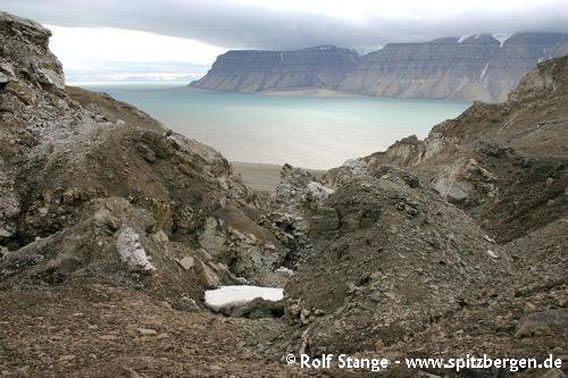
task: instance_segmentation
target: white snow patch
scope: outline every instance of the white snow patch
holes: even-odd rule
[[[485,77],[489,63],[488,61],[484,67],[484,68],[481,73],[479,79],[483,79]]]
[[[457,42],[460,43],[464,42],[467,39],[472,35],[465,35],[463,36],[462,36],[459,38]]]
[[[500,42],[500,49],[506,41],[514,34],[511,33],[498,33],[491,35]]]
[[[222,307],[240,306],[248,303],[257,298],[261,298],[265,300],[277,302],[283,299],[283,289],[281,288],[263,287],[243,285],[239,286],[222,286],[213,290],[205,290],[205,305],[215,311],[219,311]]]

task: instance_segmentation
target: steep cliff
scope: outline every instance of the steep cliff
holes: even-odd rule
[[[488,90],[494,100],[500,101],[504,101],[509,93],[513,90],[524,76],[539,63],[545,60],[562,56],[568,54],[568,35],[556,33],[519,33],[513,35],[502,44],[502,46],[487,64],[480,78],[481,85]]]
[[[507,37],[485,34],[459,38],[444,38],[424,43],[393,43],[385,45],[383,49],[358,57],[353,51],[331,47],[323,47],[294,51],[279,52],[275,51],[231,51],[219,57],[208,74],[201,79],[190,84],[191,87],[216,90],[241,91],[249,92],[323,88],[345,92],[375,96],[475,100],[490,102],[502,102],[516,86],[521,78],[538,63],[544,60],[568,54],[568,35],[556,33],[519,33]]]
[[[353,50],[338,48],[334,46],[322,46],[294,51],[230,51],[218,57],[211,69],[205,77],[190,84],[191,87],[218,90],[252,92],[273,90],[278,91],[312,88],[334,88],[344,75],[355,67],[359,59],[358,54]]]
[[[424,43],[387,44],[383,49],[364,56],[357,68],[346,76],[339,86],[339,90],[377,96],[433,98],[462,98],[466,99],[475,98],[490,100],[492,95],[478,82],[487,63],[499,48],[499,42],[491,36],[483,35],[478,37],[473,36],[461,41],[456,38],[447,38]]]
[[[421,43],[388,44],[381,50],[365,55],[356,69],[344,78],[338,87],[342,91],[378,96],[461,99],[489,101],[504,101],[506,97],[516,86],[521,78],[538,63],[544,60],[568,54],[568,35],[556,33],[518,33],[500,41],[491,35],[478,35],[460,39],[450,38]]]

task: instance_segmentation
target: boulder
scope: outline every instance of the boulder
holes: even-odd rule
[[[224,307],[218,311],[227,316],[253,319],[270,318],[278,318],[284,315],[284,309],[281,301],[276,302],[265,300],[261,298],[257,298],[246,304],[240,306]]]
[[[321,208],[315,212],[310,218],[310,232],[323,232],[336,230],[339,228],[340,222],[339,216],[337,210],[333,208]]]
[[[126,264],[129,270],[135,271],[151,272],[157,270],[150,261],[150,257],[146,253],[140,242],[138,234],[130,227],[127,227],[122,230],[118,236],[116,244],[117,250],[121,258]]]
[[[568,309],[558,309],[539,312],[525,316],[521,319],[514,337],[519,338],[541,336],[552,336],[559,337],[563,334],[564,338],[568,336]]]

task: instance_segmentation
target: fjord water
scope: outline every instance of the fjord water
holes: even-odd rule
[[[357,96],[275,96],[193,90],[185,87],[167,87],[163,85],[131,84],[90,84],[81,87],[95,91],[108,93],[118,99],[135,105],[177,132],[214,147],[230,160],[257,163],[281,164],[286,163],[301,167],[325,169],[341,165],[346,160],[383,150],[397,140],[413,134],[421,138],[425,137],[433,125],[459,114],[470,104],[466,102],[431,100],[380,98]]]

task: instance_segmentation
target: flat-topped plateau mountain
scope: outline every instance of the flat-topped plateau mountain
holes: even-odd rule
[[[374,96],[443,99],[478,100],[489,102],[502,102],[528,71],[544,60],[568,54],[568,35],[559,33],[518,33],[508,36],[484,34],[458,38],[444,38],[428,42],[414,43],[389,43],[381,49],[360,57],[353,51],[329,46],[295,51],[231,51],[219,57],[206,76],[190,84],[191,87],[216,90],[258,92],[324,88],[344,92]]]
[[[35,22],[1,12],[0,17],[0,308],[0,370],[3,376],[141,377],[146,376],[264,377],[285,376],[369,376],[369,370],[308,370],[284,363],[286,354],[348,353],[360,357],[385,357],[404,361],[405,357],[459,357],[467,354],[545,358],[551,353],[563,361],[563,367],[522,371],[519,377],[565,377],[568,357],[568,113],[568,57],[547,60],[531,71],[503,104],[476,103],[459,117],[436,126],[425,140],[407,137],[382,152],[350,161],[321,175],[284,164],[279,184],[269,194],[249,190],[224,157],[210,147],[173,132],[137,108],[102,94],[65,86],[61,64],[48,48],[49,30]],[[281,302],[259,298],[212,310],[207,304],[205,291],[226,286],[252,285],[284,288]],[[394,366],[385,376],[508,376],[508,370],[406,369]]]
[[[275,51],[233,50],[219,56],[206,76],[191,84],[192,87],[207,89],[248,92],[269,91],[278,91],[304,89],[334,88],[345,75],[353,70],[359,61],[359,56],[354,50],[338,48],[334,46],[321,46],[295,51]]]

